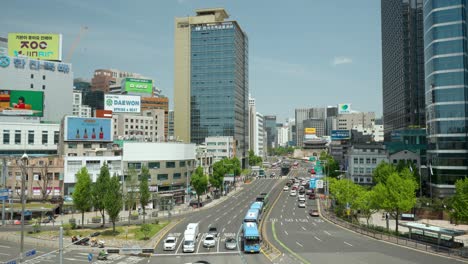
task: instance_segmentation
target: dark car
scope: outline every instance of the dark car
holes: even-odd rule
[[[314,200],[312,199],[316,199],[316,197],[315,193],[311,193],[309,196],[309,199]]]
[[[317,209],[312,209],[309,211],[309,215],[313,217],[319,217],[319,213]]]
[[[216,237],[218,236],[218,231],[216,227],[210,227],[208,230],[208,234],[211,234]]]

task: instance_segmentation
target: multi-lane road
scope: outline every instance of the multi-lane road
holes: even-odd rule
[[[361,264],[368,263],[391,264],[409,263],[434,264],[445,264],[458,262],[454,260],[409,249],[369,238],[352,232],[330,223],[320,217],[310,217],[308,211],[317,207],[317,201],[306,198],[306,208],[298,208],[297,197],[290,196],[289,191],[282,191],[268,218],[265,223],[267,227],[267,234],[270,241],[285,254],[275,259],[274,263],[332,263]],[[309,176],[305,169],[299,169],[290,173],[305,178]]]

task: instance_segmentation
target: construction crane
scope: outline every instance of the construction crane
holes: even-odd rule
[[[82,26],[78,35],[72,44],[72,45],[66,57],[65,62],[71,63],[71,59],[73,55],[74,51],[78,45],[80,41],[82,36],[85,34],[88,29],[88,27],[86,26]]]

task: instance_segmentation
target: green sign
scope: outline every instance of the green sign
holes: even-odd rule
[[[315,161],[316,159],[316,158],[312,156],[313,157],[309,157],[309,161]]]
[[[131,93],[131,92],[142,93],[146,93],[151,94],[153,90],[153,85],[152,80],[144,79],[130,78],[126,78],[124,82],[125,91]]]

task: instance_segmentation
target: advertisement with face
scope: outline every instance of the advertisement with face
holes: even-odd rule
[[[43,92],[37,91],[11,90],[0,90],[0,116],[32,116],[43,117],[43,104],[44,96]]]
[[[65,122],[65,141],[100,141],[98,142],[108,141],[108,142],[112,141],[112,119],[106,118],[90,118],[70,117],[66,117]]]

